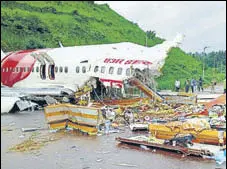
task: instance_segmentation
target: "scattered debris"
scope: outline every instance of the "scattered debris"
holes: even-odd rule
[[[8,149],[11,151],[22,152],[26,152],[35,150],[39,150],[42,147],[47,143],[58,140],[60,138],[59,135],[47,135],[49,134],[40,135],[40,133],[38,133],[34,132],[28,139],[23,141],[23,142],[16,145]]]
[[[129,126],[132,131],[141,130],[148,130],[148,124],[144,123],[132,123],[134,124],[130,124]]]
[[[96,161],[96,162],[100,162],[104,160],[100,158],[99,157]]]
[[[128,167],[137,167],[137,165],[128,164],[124,163],[120,163],[122,164],[112,164],[114,165]]]
[[[26,136],[24,135],[20,135],[19,138],[24,138]]]
[[[32,132],[40,129],[38,128],[22,128],[22,131],[25,132]]]
[[[145,150],[150,150],[147,146],[141,145],[140,146],[141,148]]]

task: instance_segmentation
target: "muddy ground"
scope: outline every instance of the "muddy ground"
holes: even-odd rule
[[[147,169],[212,169],[219,168],[226,169],[226,162],[220,166],[216,166],[215,161],[194,157],[182,157],[182,155],[177,153],[151,149],[149,150],[145,150],[139,147],[120,144],[115,140],[115,137],[120,136],[125,137],[138,135],[139,133],[132,132],[125,128],[118,133],[113,133],[108,135],[96,136],[87,136],[77,132],[72,132],[70,131],[58,133],[51,133],[46,123],[43,111],[37,111],[33,112],[23,112],[15,114],[1,114],[1,165],[2,169],[72,169],[124,169],[128,168]],[[44,144],[36,149],[23,152],[16,152],[9,149],[33,136],[38,140],[42,138]],[[21,128],[30,128],[32,127],[39,127],[44,129],[33,132],[23,132]],[[143,132],[139,134],[147,134],[149,133]]]

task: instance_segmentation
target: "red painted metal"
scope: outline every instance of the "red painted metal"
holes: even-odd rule
[[[20,81],[26,79],[24,78],[28,77],[31,72],[36,60],[30,54],[35,51],[37,51],[34,49],[30,49],[32,50],[24,50],[16,52],[11,53],[4,58],[1,62],[1,83],[6,86],[11,87],[16,83]]]

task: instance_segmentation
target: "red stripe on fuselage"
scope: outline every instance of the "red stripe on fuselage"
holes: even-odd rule
[[[112,84],[116,84],[118,87],[122,88],[122,81],[120,80],[104,79],[100,79],[101,82],[109,82],[111,87],[114,85]]]
[[[29,54],[32,52],[37,51],[34,49],[30,49],[32,50],[25,50],[11,53],[4,58],[1,62],[1,83],[6,86],[11,87],[16,83],[28,77],[31,72],[36,60]],[[17,66],[19,70],[17,73],[16,68]],[[21,68],[23,68],[23,71],[21,71]],[[26,71],[24,71],[24,68],[26,68]],[[13,70],[14,68],[14,72]]]

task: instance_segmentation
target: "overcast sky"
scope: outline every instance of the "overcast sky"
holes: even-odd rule
[[[226,50],[226,1],[183,1],[184,2],[176,1],[135,1],[96,1],[96,3],[101,4],[106,3],[114,10],[118,13],[123,16],[127,19],[136,23],[145,31],[149,30],[156,31],[156,34],[161,37],[170,40],[174,38],[177,33],[181,33],[185,35],[185,39],[182,44],[181,48],[188,52],[201,52],[205,46],[211,46],[205,51],[207,52],[221,50]]]

